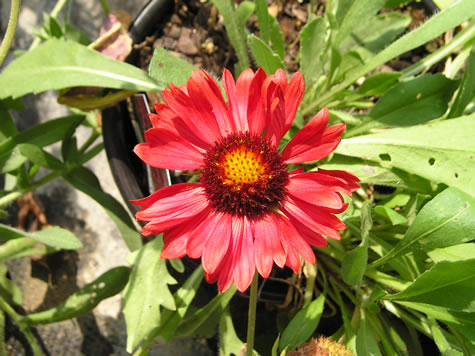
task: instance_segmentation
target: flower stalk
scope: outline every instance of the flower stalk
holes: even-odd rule
[[[20,6],[20,0],[12,0],[11,5],[11,9],[10,16],[7,29],[4,38],[0,47],[0,68],[3,63],[7,55],[14,37],[14,36],[18,22]]]
[[[252,356],[253,354],[255,333],[256,309],[257,304],[258,286],[258,273],[257,270],[254,274],[253,280],[251,284],[249,304],[248,320],[247,339],[246,356]]]

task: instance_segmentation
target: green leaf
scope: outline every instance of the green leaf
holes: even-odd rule
[[[127,212],[121,204],[114,198],[110,195],[104,192],[101,187],[97,178],[92,171],[84,167],[78,167],[64,176],[64,179],[77,189],[88,195],[100,204],[115,223],[128,248],[132,251],[138,249],[142,244],[141,237]]]
[[[321,74],[323,69],[323,65],[321,59],[321,57],[324,52],[327,45],[325,41],[326,35],[326,24],[323,17],[316,17],[306,24],[300,33],[300,50],[299,54],[300,62],[300,68],[308,87],[314,82],[317,81]]]
[[[0,162],[0,172],[3,173],[8,173],[12,172],[20,167],[26,162],[27,158],[23,155],[21,153],[19,149],[19,147],[14,147],[12,150],[7,152],[7,154],[1,155]]]
[[[392,209],[386,206],[383,206],[379,205],[375,207],[375,213],[385,218],[390,221],[392,225],[404,225],[408,223],[408,222],[407,218],[406,218]]]
[[[79,86],[88,86],[141,91],[159,91],[165,87],[156,82],[140,69],[129,64],[117,61],[87,47],[74,42],[65,40],[52,39],[19,57],[8,66],[0,75],[0,98],[11,97],[15,98],[31,93],[35,94],[48,90],[56,90]]]
[[[409,308],[422,312],[436,319],[444,322],[451,323],[457,325],[461,325],[475,327],[475,313],[456,312],[448,309],[447,308],[434,305],[416,302],[410,302],[397,300],[396,303]]]
[[[149,75],[153,78],[167,86],[172,83],[178,86],[186,83],[192,74],[192,71],[197,69],[190,63],[173,55],[163,48],[157,47],[154,52],[149,68]]]
[[[179,324],[185,316],[196,294],[204,276],[204,271],[201,265],[196,268],[179,289],[174,293],[174,297],[176,308],[176,310],[165,309],[161,313],[160,319],[161,317],[160,327],[154,334],[162,336],[166,341],[170,341],[176,335],[176,331]]]
[[[51,170],[56,170],[60,171],[65,168],[62,162],[52,155],[45,151],[41,147],[31,144],[19,144],[18,147],[21,154],[33,163],[40,167],[47,168]]]
[[[470,259],[475,255],[475,243],[465,243],[442,248],[437,248],[433,250],[428,252],[428,254],[433,261],[437,263],[443,261],[456,261]]]
[[[456,187],[475,197],[475,186],[472,181],[475,174],[475,141],[472,134],[475,130],[475,113],[471,115],[449,120],[435,122],[430,124],[412,127],[387,130],[380,133],[347,139],[343,139],[335,152],[346,155],[371,160],[379,163],[384,167],[392,167],[400,169],[438,183],[444,183],[450,186]]]
[[[346,137],[358,135],[372,129],[382,127],[401,127],[410,126],[423,123],[442,116],[446,112],[450,98],[455,90],[457,82],[449,79],[440,74],[427,74],[408,81],[401,82],[386,93],[377,103],[369,114],[369,118],[357,127],[347,132]]]
[[[4,140],[0,144],[0,167],[4,167],[11,158],[12,155],[17,155],[23,159],[23,163],[27,158],[20,154],[19,149],[15,147],[19,144],[24,143],[32,144],[41,147],[46,146],[61,140],[72,126],[76,125],[84,119],[84,116],[80,115],[72,115],[69,116],[49,121],[36,125],[31,128],[21,132]]]
[[[440,248],[467,242],[475,239],[475,198],[472,197],[454,188],[447,188],[428,203],[423,208],[419,213],[403,239],[390,251],[382,258],[374,263],[374,265],[379,265],[392,258],[412,251],[419,250],[429,251],[436,248]]]
[[[236,10],[234,1],[226,0],[212,0],[212,2],[216,7],[223,17],[223,23],[225,24],[226,32],[239,60],[236,66],[236,76],[238,76],[242,71],[250,66],[246,44],[244,27],[240,26],[239,17]]]
[[[0,142],[8,138],[8,137],[16,135],[18,131],[17,130],[15,125],[10,115],[9,114],[8,110],[4,109],[0,107]],[[0,101],[0,106],[4,105],[3,104],[1,100]]]
[[[363,277],[366,270],[368,258],[368,236],[373,224],[371,216],[371,201],[365,201],[361,209],[361,218],[360,216],[361,224],[361,242],[359,246],[345,254],[342,264],[341,272],[343,279],[347,284],[357,286],[361,285],[363,281]]]
[[[365,96],[377,96],[385,94],[391,88],[398,83],[398,80],[402,73],[396,72],[378,72],[365,79],[365,80],[358,90],[358,94]]]
[[[346,37],[356,29],[363,26],[368,25],[368,19],[374,17],[379,10],[384,6],[386,0],[362,0],[358,1],[354,1],[346,4],[347,8],[346,11],[338,11],[340,28],[339,28],[333,41],[333,44],[338,47]]]
[[[158,237],[143,246],[140,251],[136,259],[135,268],[132,273],[124,292],[124,304],[123,311],[127,326],[127,351],[131,353],[152,331],[160,325],[160,307],[162,306],[168,309],[176,310],[175,302],[172,295],[168,289],[168,285],[176,283],[175,279],[168,273],[165,260],[160,259],[160,255],[163,245],[162,239]]]
[[[255,3],[247,0],[244,0],[239,4],[237,9],[237,13],[239,20],[239,24],[241,27],[245,27],[247,22],[249,18],[253,13],[255,8]]]
[[[472,48],[464,73],[462,81],[460,85],[459,90],[452,105],[448,114],[447,113],[447,118],[457,117],[463,114],[465,109],[470,102],[474,99],[475,95],[475,49],[472,45]]]
[[[217,322],[225,309],[236,292],[236,288],[233,287],[224,293],[220,293],[207,304],[190,315],[185,318],[177,329],[175,336],[179,337],[184,336],[195,336],[198,331],[202,336],[206,325],[205,324],[212,318],[216,320],[212,320]],[[218,318],[215,319],[216,315]]]
[[[222,356],[240,355],[244,344],[239,338],[236,333],[234,328],[232,319],[228,308],[226,308],[221,317],[219,325],[219,336],[220,334],[219,343],[219,355]]]
[[[443,356],[463,356],[462,352],[457,351],[451,347],[449,343],[445,337],[440,327],[437,322],[433,318],[429,318],[428,322],[431,329],[432,334],[434,341],[442,355]]]
[[[256,0],[255,4],[258,21],[260,32],[261,37],[263,42],[271,48],[278,54],[281,59],[283,59],[285,54],[284,43],[279,23],[274,17],[269,14],[266,1],[264,0]]]
[[[322,315],[326,296],[323,294],[320,296],[298,312],[290,322],[283,332],[281,336],[279,348],[281,350],[290,345],[289,349],[293,349],[298,345],[302,344],[308,340],[316,329],[319,323],[321,315]]]
[[[0,224],[0,240],[6,241],[23,237],[27,237],[50,246],[60,249],[75,249],[82,248],[83,244],[69,231],[59,227],[55,226],[31,233],[16,229],[7,225]]]
[[[356,337],[356,350],[358,355],[373,356],[381,356],[381,353],[378,347],[377,342],[374,338],[370,328],[369,324],[366,319],[362,319],[360,325],[359,330]]]
[[[8,269],[4,263],[0,263],[0,296],[6,301],[10,304],[23,305],[23,298],[21,290],[8,276]]]
[[[248,36],[248,44],[253,56],[256,61],[258,66],[262,67],[267,75],[275,73],[278,68],[285,69],[284,64],[282,60],[279,55],[273,52],[271,48],[255,35],[252,34]]]
[[[21,324],[31,325],[46,324],[74,318],[85,314],[92,311],[101,301],[117,294],[123,289],[127,282],[130,272],[130,268],[124,267],[116,267],[104,273],[93,282],[89,283],[69,297],[64,303],[59,306],[40,312],[27,315],[21,319]]]
[[[56,249],[48,249],[45,245],[41,244],[34,240],[25,236],[24,238],[18,238],[10,240],[0,245],[0,262],[1,262],[26,256],[39,255],[43,255],[48,253],[52,251],[56,251]]]
[[[397,301],[405,301],[429,304],[443,307],[454,311],[471,313],[475,312],[475,258],[470,260],[454,261],[443,261],[436,264],[429,270],[420,275],[414,282],[401,292],[387,296],[386,298]]]

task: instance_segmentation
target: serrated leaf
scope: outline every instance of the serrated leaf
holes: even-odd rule
[[[94,281],[86,285],[73,294],[61,305],[41,312],[29,314],[21,319],[21,323],[29,325],[47,324],[74,318],[85,314],[92,311],[101,301],[117,294],[123,289],[127,282],[130,273],[130,269],[126,267],[116,267],[104,273]]]
[[[475,258],[470,260],[454,261],[443,261],[436,264],[432,268],[421,275],[403,291],[395,294],[388,295],[386,299],[401,301],[406,301],[419,303],[430,304],[443,307],[453,311],[471,313],[475,313]]]
[[[313,19],[308,23],[304,27],[300,33],[300,50],[299,54],[301,70],[307,84],[310,85],[317,80],[322,72],[323,68],[321,57],[325,50],[326,46],[325,40],[326,36],[326,24],[323,17],[318,17]]]
[[[239,338],[236,333],[231,316],[228,309],[227,307],[220,318],[219,327],[219,332],[220,336],[219,345],[219,355],[222,356],[240,355],[242,349],[244,344]]]
[[[285,69],[284,63],[278,54],[274,53],[271,48],[255,35],[249,35],[247,40],[253,56],[259,66],[263,68],[267,75],[273,74],[278,68]]]
[[[430,124],[389,130],[376,134],[356,137],[342,140],[335,152],[341,154],[362,158],[380,163],[384,167],[397,168],[422,177],[437,183],[443,183],[455,187],[475,197],[475,186],[472,181],[475,174],[475,141],[472,134],[475,130],[475,113],[471,115],[449,120],[435,122]]]
[[[19,57],[8,66],[0,75],[0,98],[11,97],[16,98],[31,93],[35,94],[48,90],[56,90],[79,86],[90,86],[139,91],[159,91],[165,87],[156,82],[144,72],[138,68],[126,63],[116,61],[87,47],[68,40],[52,39]]]
[[[6,241],[23,237],[27,237],[50,246],[61,249],[75,249],[82,248],[83,244],[69,231],[59,227],[55,226],[34,232],[26,232],[0,223],[0,240]]]
[[[63,178],[77,189],[88,195],[100,204],[115,223],[128,248],[132,251],[138,249],[142,244],[141,237],[124,207],[114,198],[110,195],[104,192],[101,187],[97,178],[93,172],[84,167],[78,167],[67,174]]]
[[[142,341],[148,337],[150,333],[160,325],[160,307],[162,306],[168,309],[175,310],[176,308],[174,299],[167,286],[176,283],[175,279],[168,273],[165,260],[160,259],[160,255],[163,245],[162,239],[158,237],[142,247],[136,259],[135,266],[124,292],[124,304],[123,311],[127,326],[127,351],[131,353]]]
[[[370,113],[368,118],[360,125],[355,128],[348,131],[346,135],[348,137],[358,135],[372,129],[382,127],[405,127],[423,123],[441,117],[447,110],[449,101],[456,88],[457,82],[449,79],[440,74],[427,74],[408,81],[402,82],[398,84],[388,91],[377,103]]]
[[[320,296],[298,312],[290,322],[283,332],[280,339],[279,349],[281,350],[290,345],[289,349],[293,349],[298,345],[302,344],[310,338],[317,327],[319,323],[321,315],[322,315],[326,296],[323,294]]]
[[[390,259],[411,251],[420,250],[429,251],[436,248],[440,248],[467,242],[475,239],[475,198],[454,188],[447,188],[423,207],[410,227],[405,236],[397,245],[382,258],[374,263],[374,265],[379,265]]]
[[[178,86],[186,83],[191,76],[193,70],[196,69],[192,64],[171,54],[163,48],[157,47],[154,52],[149,68],[149,75],[153,78],[167,86],[172,83]]]

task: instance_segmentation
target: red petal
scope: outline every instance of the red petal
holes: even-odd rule
[[[188,240],[186,248],[188,256],[192,258],[198,258],[202,256],[204,248],[208,239],[213,235],[218,234],[226,233],[227,230],[231,229],[230,222],[228,227],[228,224],[223,222],[227,214],[222,213],[213,211],[208,216],[204,217],[203,221],[196,227]]]
[[[261,68],[258,68],[251,83],[249,90],[249,101],[247,113],[247,118],[249,130],[252,134],[259,135],[263,132],[266,123],[265,121],[264,102],[261,98],[261,93],[262,87],[266,77],[265,71]]]
[[[227,214],[222,214],[219,220],[215,220],[217,226],[213,228],[210,227],[209,236],[203,250],[202,259],[203,268],[208,273],[213,273],[221,262],[227,251],[230,246],[231,233],[232,229],[232,222],[231,215]]]
[[[155,233],[161,232],[174,226],[185,220],[202,212],[209,204],[202,188],[199,184],[186,183],[184,184],[178,184],[163,188],[149,196],[139,200],[131,201],[132,203],[143,207],[136,215],[137,220],[149,220],[157,229]],[[164,224],[162,228],[159,224]]]
[[[355,191],[360,188],[358,183],[360,180],[354,175],[348,172],[339,170],[325,170],[320,168],[319,170],[318,168],[318,173],[338,179],[338,181],[342,182],[344,183],[340,186],[344,186],[346,190],[350,192],[350,193],[346,193],[351,197],[351,192]]]
[[[288,218],[279,214],[275,216],[278,216],[281,235],[283,244],[285,244],[288,249],[290,245],[292,249],[293,249],[306,261],[310,263],[315,263],[315,255],[311,247],[305,240],[298,232]]]
[[[345,128],[345,124],[340,124],[325,128],[328,122],[328,110],[324,108],[310,121],[303,127],[287,145],[282,153],[282,157],[287,164],[291,164],[300,163],[318,160],[325,157],[333,151],[338,145],[341,139],[340,137]]]
[[[343,230],[345,226],[337,217],[327,212],[322,208],[317,207],[303,201],[296,199],[292,199],[289,195],[283,203],[283,210],[287,216],[292,217],[318,233],[331,238],[339,240],[340,236],[336,230]]]
[[[251,225],[247,218],[234,218],[233,223],[233,227],[237,225],[236,229],[241,237],[240,244],[236,250],[235,254],[236,260],[234,271],[234,281],[236,286],[239,291],[243,292],[248,289],[252,281],[254,274],[255,274],[254,249],[253,239]]]
[[[284,250],[278,237],[278,232],[275,218],[270,214],[269,214],[264,217],[255,221],[254,247],[255,249],[255,262],[257,269],[261,275],[265,278],[269,276],[272,269],[273,259],[278,260],[283,266],[282,260],[284,263],[286,258]]]
[[[146,143],[141,143],[135,146],[134,151],[144,162],[151,166],[159,168],[178,170],[192,170],[197,169],[203,164],[203,157],[202,153],[184,139],[169,131],[161,129],[152,128],[145,132]]]
[[[285,96],[285,125],[284,132],[282,136],[288,131],[291,126],[298,108],[302,99],[304,95],[305,89],[305,84],[303,75],[299,72],[296,72],[291,78],[288,85],[285,90],[284,94]]]

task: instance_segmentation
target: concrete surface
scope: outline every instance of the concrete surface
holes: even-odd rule
[[[36,191],[35,195],[46,214],[49,223],[59,225],[72,231],[83,241],[85,247],[75,252],[68,252],[48,257],[45,265],[33,262],[29,259],[22,259],[9,264],[13,279],[23,288],[26,311],[44,310],[61,302],[71,293],[112,267],[124,265],[128,251],[115,226],[101,207],[86,195],[73,189],[62,180],[57,180]],[[101,303],[94,312],[80,318],[37,328],[39,333],[51,355],[128,355],[125,351],[126,336],[125,323],[120,312],[121,297],[117,296]],[[30,95],[24,98],[25,111],[12,113],[18,128],[22,130],[38,123],[68,114],[67,108],[56,103],[56,93],[48,92],[37,96]],[[33,40],[32,30],[41,26],[43,12],[50,13],[57,2],[51,0],[22,0],[21,13],[14,43],[10,51],[27,49]],[[63,13],[69,13],[72,23],[92,38],[96,37],[101,24],[105,17],[99,0],[77,0],[69,1]],[[209,349],[201,342],[190,340],[179,340],[166,345],[160,345],[154,348],[150,355],[211,355]],[[122,200],[111,175],[105,153],[103,152],[86,165],[98,176],[104,190],[120,201]],[[111,9],[123,9],[135,17],[147,0],[107,0]],[[0,0],[0,26],[2,37],[7,25],[10,11],[10,4],[8,0]],[[87,139],[89,130],[81,127],[76,134],[80,143]],[[10,351],[14,354],[23,354],[12,343]],[[59,146],[52,146],[51,152],[58,154]],[[7,59],[7,64],[15,57],[10,53]]]

